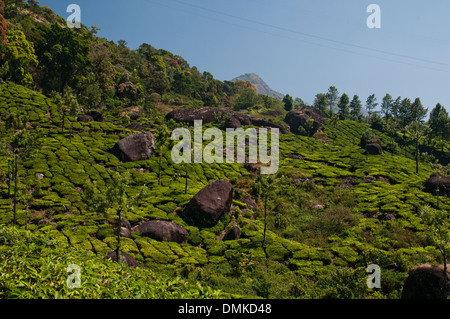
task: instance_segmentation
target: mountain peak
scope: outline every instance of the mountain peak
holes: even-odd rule
[[[233,79],[232,82],[239,81],[237,80],[244,81],[249,81],[256,86],[258,90],[257,93],[260,94],[265,95],[282,100],[284,96],[283,94],[276,91],[270,88],[266,82],[258,75],[254,73],[247,73]]]

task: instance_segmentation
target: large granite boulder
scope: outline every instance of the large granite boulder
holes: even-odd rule
[[[370,143],[372,144],[367,144],[365,147],[365,152],[366,150],[367,154],[374,155],[381,155],[383,151],[383,150],[381,145],[377,143]]]
[[[179,109],[172,111],[165,116],[167,120],[173,119],[175,121],[179,123],[186,123],[191,126],[193,126],[195,120],[201,120],[202,124],[215,123],[219,123],[223,122],[222,129],[229,128],[239,128],[245,125],[252,125],[257,127],[272,128],[278,128],[281,134],[285,134],[290,131],[283,125],[276,123],[269,119],[262,118],[258,118],[236,112],[228,109],[216,108],[202,108],[200,109]]]
[[[153,154],[155,146],[155,142],[154,135],[149,132],[144,132],[136,134],[124,138],[117,142],[112,151],[118,158],[124,162],[137,161],[149,158]]]
[[[360,141],[359,146],[367,152],[367,154],[374,155],[381,155],[383,151],[382,143],[381,143],[380,139],[375,136],[371,131],[367,131],[361,138]]]
[[[202,123],[205,124],[216,122],[221,119],[233,116],[234,112],[232,110],[213,108],[204,108],[200,109],[178,109],[171,112],[166,115],[166,118],[175,120],[177,122],[188,123],[188,125],[193,126],[195,120],[202,120]]]
[[[183,215],[184,219],[190,224],[197,226],[204,226],[208,227],[213,226],[217,223],[222,216],[230,211],[232,202],[233,192],[233,187],[230,182],[223,180],[216,180],[208,185],[197,193],[186,206]]]
[[[323,119],[319,111],[315,109],[310,108],[310,109],[297,110],[293,110],[288,113],[283,121],[288,124],[293,132],[298,133],[304,130],[304,132],[308,133],[307,121],[312,118],[313,124],[310,130],[309,134],[312,136],[322,127]]]
[[[439,194],[441,195],[445,195],[450,197],[450,177],[443,176],[442,174],[436,172],[431,175],[425,182],[424,186],[426,191],[431,193],[433,194],[437,194],[437,190],[439,187]]]
[[[93,110],[85,114],[92,117],[94,121],[99,122],[105,122],[105,121],[102,114],[98,111]]]
[[[402,299],[445,299],[448,295],[448,291],[445,293],[445,282],[443,265],[436,265],[434,266],[426,264],[418,266],[411,270],[404,284],[402,294]]]
[[[382,145],[381,140],[374,136],[363,135],[360,140],[359,146],[364,149],[365,149],[367,145],[372,144],[377,144],[381,146]]]
[[[80,122],[86,123],[94,121],[94,118],[92,116],[85,114],[86,115],[81,115],[77,117],[77,121]]]
[[[160,220],[151,220],[153,221],[146,222],[134,228],[134,231],[138,231],[141,235],[150,237],[159,241],[166,241],[173,242],[182,243],[186,241],[188,232],[184,227],[173,222]]]

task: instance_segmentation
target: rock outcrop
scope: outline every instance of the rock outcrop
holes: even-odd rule
[[[214,122],[218,123],[223,121],[223,128],[238,128],[244,125],[252,125],[257,127],[270,128],[278,128],[281,134],[285,134],[290,131],[283,125],[276,123],[269,119],[253,117],[248,115],[239,113],[228,109],[212,108],[203,108],[201,109],[178,109],[171,112],[166,115],[166,119],[172,119],[177,122],[182,123],[186,123],[191,126],[193,126],[195,120],[202,120],[203,124],[213,123]]]
[[[365,150],[368,154],[373,155],[381,155],[383,151],[382,147],[380,144],[376,143],[370,143],[372,144],[368,144],[365,146]]]
[[[365,134],[361,137],[360,141],[359,146],[364,149],[368,154],[373,155],[381,155],[383,151],[382,143],[381,143],[380,139],[379,139],[371,134]]]
[[[99,122],[103,122],[105,121],[102,114],[98,111],[93,110],[85,114],[92,117],[94,121]]]
[[[429,192],[433,194],[437,194],[437,190],[439,187],[439,194],[442,195],[450,197],[450,177],[443,176],[442,174],[438,173],[433,173],[425,182],[424,186],[426,191]]]
[[[160,220],[151,220],[153,221],[146,222],[134,228],[134,231],[138,231],[141,235],[150,237],[159,241],[166,241],[173,242],[182,243],[186,241],[188,232],[184,227],[173,222]]]
[[[183,218],[191,225],[208,227],[213,226],[217,223],[222,216],[230,211],[232,202],[233,190],[232,184],[224,180],[216,180],[208,185],[197,193],[186,206],[184,211]]]
[[[418,266],[411,270],[404,284],[402,294],[402,299],[442,299],[448,297],[448,292],[445,292],[445,286],[443,265],[435,266],[426,264]]]
[[[283,121],[290,126],[292,132],[299,133],[303,131],[311,136],[313,135],[322,127],[323,119],[319,111],[315,109],[309,109],[297,110],[293,110],[288,113]],[[312,118],[313,122],[311,129],[307,127],[307,121]]]
[[[137,134],[131,135],[117,142],[112,151],[118,158],[124,162],[132,161],[132,162],[141,160],[149,158],[153,154],[155,146],[155,140],[153,134],[149,132],[143,132]]]
[[[83,115],[78,116],[77,121],[86,123],[94,121],[99,122],[103,122],[105,121],[101,113],[93,110]]]
[[[94,118],[92,116],[85,114],[86,115],[81,115],[77,117],[77,121],[80,122],[86,123],[94,121]]]

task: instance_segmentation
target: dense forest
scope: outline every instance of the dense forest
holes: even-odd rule
[[[446,264],[450,248],[450,225],[448,217],[450,205],[450,119],[444,105],[424,106],[419,97],[397,97],[391,92],[384,96],[352,97],[332,86],[317,94],[312,105],[288,94],[281,99],[259,94],[255,85],[248,81],[219,81],[206,71],[202,73],[180,56],[145,43],[136,50],[129,49],[125,40],[114,42],[97,36],[98,27],[68,28],[64,19],[36,1],[0,0],[0,249],[3,259],[0,263],[0,298],[353,298],[397,299],[415,296],[447,298]],[[195,116],[204,121],[204,129],[211,127],[264,127],[280,129],[280,166],[276,175],[259,175],[259,163],[203,163],[175,164],[171,158],[171,132],[178,127],[191,128]],[[79,265],[82,275],[80,287],[72,288],[66,284],[69,264]],[[367,286],[367,267],[373,263],[381,267],[381,287]],[[131,154],[122,150],[132,137],[148,154]],[[210,194],[217,195],[225,201],[211,201]],[[198,216],[204,210],[212,216]],[[214,207],[213,212],[207,212],[206,206]],[[420,278],[431,278],[426,285]]]

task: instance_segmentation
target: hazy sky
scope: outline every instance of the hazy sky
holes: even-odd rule
[[[226,0],[40,0],[40,5],[47,5],[64,18],[68,18],[67,6],[72,3],[80,5],[82,11],[81,22],[88,27],[94,25],[100,28],[98,35],[114,41],[127,40],[129,48],[136,49],[145,42],[159,49],[165,49],[181,56],[202,72],[207,70],[218,80],[229,80],[244,73],[257,73],[275,90],[300,98],[311,104],[316,93],[325,92],[332,85],[337,87],[340,93],[346,93],[351,97],[357,93],[364,103],[369,95],[375,93],[379,103],[387,92],[395,98],[399,96],[413,99],[420,97],[424,106],[431,110],[439,102],[450,110],[450,0],[417,1],[411,0]],[[368,29],[367,18],[372,14],[367,12],[369,4],[377,4],[381,10],[381,28]]]

